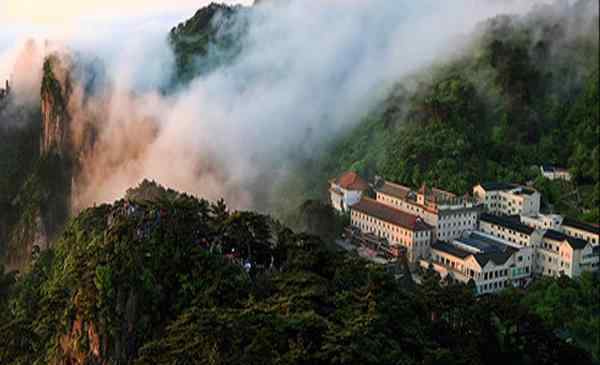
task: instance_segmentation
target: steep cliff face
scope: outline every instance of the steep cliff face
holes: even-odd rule
[[[68,152],[70,144],[70,138],[71,118],[68,107],[69,99],[73,91],[69,68],[69,61],[66,57],[62,57],[58,55],[52,55],[47,58],[44,63],[44,71],[41,90],[42,129],[41,146],[40,145],[42,155],[55,152],[64,157]]]
[[[240,39],[244,33],[245,21],[242,15],[247,8],[240,6],[230,6],[214,3],[198,10],[193,17],[173,28],[169,35],[169,40],[176,58],[175,83],[186,83],[198,75],[207,73],[216,68],[232,61],[239,53],[241,49]]]
[[[45,60],[41,90],[40,108],[30,114],[35,114],[34,120],[27,122],[26,127],[21,126],[13,128],[12,134],[19,134],[21,129],[31,131],[17,142],[14,150],[6,160],[12,163],[7,166],[8,174],[5,183],[0,178],[0,204],[6,207],[6,213],[0,213],[0,256],[8,270],[23,270],[39,252],[46,250],[50,247],[52,240],[61,230],[70,212],[70,198],[75,157],[71,141],[71,116],[69,110],[69,101],[73,92],[70,68],[70,59],[65,56],[52,55]],[[28,147],[27,154],[31,157],[25,161],[17,152]],[[8,146],[2,145],[0,151],[4,151]],[[18,175],[18,180],[13,175]]]

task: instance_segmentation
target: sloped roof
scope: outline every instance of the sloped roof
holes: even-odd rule
[[[501,265],[505,264],[507,260],[511,257],[514,251],[509,250],[509,251],[504,252],[474,253],[470,252],[459,247],[455,245],[442,241],[438,241],[433,244],[431,248],[448,254],[461,259],[464,259],[472,255],[474,258],[481,267],[483,267],[490,261],[497,265]]]
[[[475,254],[474,257],[481,267],[483,267],[491,260],[495,265],[502,265],[506,263],[508,259],[513,255],[508,252],[494,252],[492,253]]]
[[[596,234],[600,234],[600,226],[583,222],[575,220],[571,218],[567,217],[565,217],[562,223],[563,226],[566,226],[582,230],[587,232]]]
[[[566,235],[564,233],[553,230],[547,230],[544,234],[543,238],[547,238],[556,241],[566,241],[572,248],[576,250],[583,249],[587,245],[587,241],[581,239]]]
[[[360,191],[368,189],[369,186],[367,182],[355,172],[347,172],[335,179],[335,183],[344,189],[349,190],[360,190]]]
[[[531,235],[534,231],[534,229],[528,226],[518,222],[514,219],[492,215],[487,213],[485,213],[480,216],[480,221],[486,222],[501,226],[524,234]]]
[[[382,186],[376,189],[378,192],[394,197],[402,199],[406,199],[411,191],[412,190],[408,187],[388,182],[384,182]]]
[[[517,185],[501,182],[482,182],[484,183],[480,183],[480,184],[484,190],[489,191],[500,191],[509,190],[514,188],[518,186]]]
[[[442,241],[437,241],[432,244],[431,248],[436,250],[441,251],[456,257],[463,259],[474,254],[449,243]]]
[[[359,202],[350,207],[352,208],[350,209],[363,213],[391,224],[405,228],[414,231],[423,231],[430,230],[433,228],[425,223],[422,219],[417,216],[404,212],[372,199],[363,197]]]

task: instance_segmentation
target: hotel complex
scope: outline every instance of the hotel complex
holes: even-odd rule
[[[576,277],[587,271],[594,272],[600,270],[600,230],[597,226],[576,221],[559,215],[540,213],[541,194],[532,188],[512,184],[496,183],[479,184],[473,188],[473,196],[458,196],[452,193],[423,185],[419,190],[415,191],[408,187],[385,181],[378,181],[371,185],[354,173],[348,173],[330,181],[330,196],[333,207],[340,212],[349,212],[352,227],[366,234],[371,234],[385,241],[392,247],[403,248],[397,252],[406,252],[409,263],[424,268],[433,268],[442,278],[473,284],[479,294],[491,293],[509,287],[522,287],[527,285],[535,275]],[[376,199],[368,198],[369,193]]]

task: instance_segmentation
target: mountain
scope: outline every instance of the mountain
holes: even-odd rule
[[[393,272],[406,273],[405,269],[371,264],[358,257],[336,251],[316,237],[292,232],[267,216],[249,212],[229,211],[223,201],[211,203],[146,182],[128,192],[126,199],[85,210],[69,224],[53,248],[35,255],[32,266],[16,282],[13,276],[0,271],[0,355],[3,364],[373,364],[492,363],[498,360],[522,364],[555,364],[570,360],[582,364],[591,363],[588,355],[556,337],[539,319],[515,301],[501,296],[477,299],[469,287],[451,284],[441,288],[436,277],[426,273],[424,285],[415,290],[410,281],[397,281]],[[511,344],[501,334],[509,328]]]
[[[243,17],[243,13],[249,10],[241,6],[231,6],[215,3],[211,4],[198,10],[194,16],[173,28],[169,34],[169,42],[175,54],[175,84],[186,83],[198,75],[208,73],[218,67],[232,61],[239,53],[241,49],[240,40],[247,25]]]
[[[355,170],[366,176],[380,175],[389,180],[416,187],[425,182],[461,194],[468,192],[473,185],[483,181],[534,182],[544,195],[546,208],[593,222],[599,223],[600,188],[599,169],[600,138],[598,61],[598,3],[593,1],[581,0],[565,8],[561,5],[539,7],[525,16],[499,16],[481,24],[473,39],[449,61],[445,61],[397,83],[385,101],[356,128],[340,138],[316,165],[320,171],[309,184],[316,192],[327,178],[345,170]],[[540,164],[552,164],[568,168],[576,178],[573,184],[550,183],[539,177]],[[564,196],[578,196],[577,201],[564,200]]]

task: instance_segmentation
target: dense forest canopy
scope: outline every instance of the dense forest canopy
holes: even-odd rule
[[[7,256],[7,248],[31,261],[18,276],[0,266],[0,363],[5,364],[237,364],[587,364],[600,359],[599,280],[586,274],[579,279],[543,279],[526,291],[508,291],[496,296],[475,297],[472,288],[454,283],[439,283],[435,273],[426,271],[421,286],[411,281],[403,261],[387,267],[371,264],[356,256],[338,251],[332,243],[346,222],[323,202],[327,179],[344,170],[355,170],[370,178],[376,175],[415,187],[425,182],[460,194],[468,191],[476,182],[492,180],[534,184],[544,194],[544,208],[598,223],[600,199],[600,141],[597,1],[580,0],[570,5],[541,6],[526,16],[500,16],[481,24],[474,36],[450,58],[397,82],[383,102],[368,113],[359,125],[336,139],[319,158],[299,161],[288,180],[276,187],[271,211],[276,218],[250,211],[232,211],[223,200],[210,202],[144,181],[119,201],[86,209],[64,226],[69,210],[69,158],[53,153],[40,155],[40,109],[17,106],[10,98],[0,101],[0,255]],[[168,40],[175,53],[173,90],[235,58],[240,50],[245,8],[212,4],[169,32]],[[575,179],[570,183],[542,180],[537,167],[543,162],[568,167]],[[33,245],[40,220],[45,234],[56,239],[50,249]],[[400,281],[393,272],[405,273]]]
[[[406,272],[401,261],[399,271],[339,252],[315,236],[296,234],[267,216],[249,212],[230,211],[223,201],[212,203],[165,189],[149,181],[129,191],[129,199],[88,209],[70,223],[54,249],[37,254],[31,267],[16,281],[14,275],[0,272],[0,359],[7,364],[85,363],[190,364],[474,364],[504,362],[514,364],[557,364],[572,360],[579,364],[591,363],[590,355],[556,336],[552,329],[561,327],[560,317],[546,311],[546,300],[535,295],[515,301],[522,293],[476,298],[471,287],[450,283],[441,287],[435,274],[426,272],[423,285],[416,288],[410,279],[397,280],[392,272]],[[581,289],[581,311],[589,310],[598,281],[567,284]],[[519,302],[533,302],[540,308],[537,314]]]
[[[338,139],[320,161],[307,161],[305,167],[319,172],[304,178],[296,175],[282,191],[297,189],[321,196],[326,179],[345,170],[355,170],[369,177],[380,175],[389,180],[416,187],[424,182],[461,194],[470,191],[471,187],[481,181],[534,182],[545,198],[545,209],[578,217],[594,223],[599,223],[600,187],[599,173],[600,133],[598,50],[599,28],[597,5],[592,1],[578,1],[566,10],[560,6],[541,7],[526,16],[499,16],[481,24],[473,40],[451,60],[442,62],[398,83],[383,103],[366,117],[359,126]],[[569,184],[545,181],[539,177],[540,164],[551,164],[568,168],[574,176],[574,182]]]

